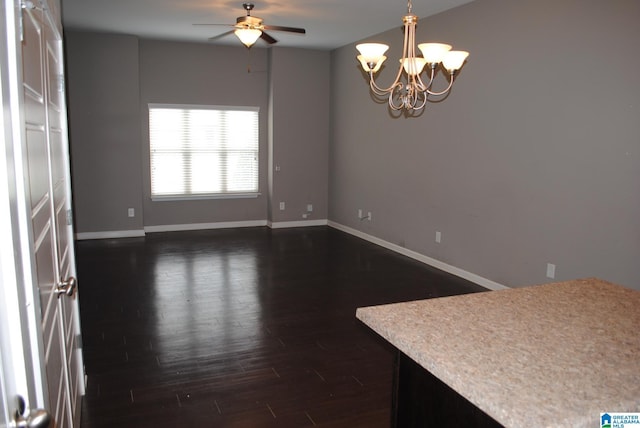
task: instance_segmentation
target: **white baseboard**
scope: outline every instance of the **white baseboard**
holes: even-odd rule
[[[136,237],[143,237],[147,233],[162,232],[185,231],[216,229],[254,227],[260,227],[267,226],[274,229],[283,228],[319,226],[325,226],[329,223],[325,218],[318,220],[311,220],[280,222],[272,222],[265,220],[239,221],[231,222],[199,223],[145,226],[143,230],[110,231],[100,232],[94,232],[76,233],[76,240],[106,239]]]
[[[124,238],[137,237],[145,237],[145,230],[125,230],[123,231],[113,231],[93,232],[75,233],[75,240],[83,240],[106,239]]]
[[[254,220],[250,221],[223,222],[207,223],[179,224],[170,225],[144,226],[144,232],[148,233],[161,232],[184,231],[199,230],[216,229],[235,228],[254,227],[267,226],[267,220]]]
[[[306,220],[298,221],[276,222],[268,222],[268,226],[273,229],[286,228],[302,227],[319,226],[328,226],[328,219],[321,219],[319,220]]]
[[[436,268],[472,282],[490,290],[500,290],[510,288],[506,286],[472,273],[419,253],[389,242],[341,224],[329,220],[328,226],[332,227],[388,249],[406,256]]]

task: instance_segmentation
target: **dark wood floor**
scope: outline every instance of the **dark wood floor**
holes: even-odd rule
[[[272,230],[257,228],[151,234],[144,238],[77,242],[77,256],[84,354],[88,384],[82,407],[82,427],[305,427],[389,427],[394,350],[355,318],[356,307],[480,291],[485,289],[329,227]]]

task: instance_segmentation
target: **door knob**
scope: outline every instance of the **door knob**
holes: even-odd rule
[[[18,408],[15,413],[14,418],[15,426],[18,428],[50,428],[52,420],[50,413],[43,409],[38,409],[30,410],[28,416],[25,416],[26,408],[26,404],[24,398],[21,396],[17,396]]]
[[[53,292],[59,297],[63,294],[72,297],[76,287],[77,280],[73,277],[69,277],[66,281],[61,281],[57,286]]]

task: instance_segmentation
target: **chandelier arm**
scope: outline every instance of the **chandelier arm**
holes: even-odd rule
[[[397,89],[390,92],[388,97],[388,101],[390,108],[397,111],[402,109],[404,106],[404,102],[401,102],[399,106],[394,103],[394,94],[396,94],[396,91],[400,91],[402,89],[401,87]],[[402,95],[399,95],[399,101],[402,101]]]
[[[380,88],[375,82],[374,76],[372,71],[370,71],[370,86],[373,92],[378,95],[385,95],[393,92],[398,86],[402,86],[402,82],[399,81],[399,78],[396,78],[396,79],[390,87],[386,88]]]
[[[391,109],[395,111],[398,111],[402,109],[404,105],[404,104],[399,105],[401,106],[397,106],[393,103],[392,94],[389,95],[388,103]]]
[[[428,89],[426,91],[429,95],[438,96],[440,96],[446,94],[450,90],[453,85],[454,81],[454,73],[452,73],[450,74],[451,78],[449,84],[447,87],[447,88],[440,92],[435,92]]]
[[[392,109],[397,111],[405,109],[413,104],[411,100],[414,95],[406,93],[403,94],[403,87],[402,82],[389,96],[389,104]],[[394,95],[396,95],[398,104],[394,103]],[[409,91],[408,87],[405,91]]]
[[[420,110],[424,108],[427,102],[427,95],[426,91],[421,93],[423,94],[422,100],[422,104],[418,106],[413,106],[413,109],[416,110]],[[416,99],[417,101],[417,96]]]
[[[410,106],[409,106],[411,110],[421,110],[425,105],[427,101],[428,96],[426,92],[427,91],[415,91],[413,95],[412,100]],[[422,103],[418,105],[418,101],[422,98]]]
[[[435,76],[435,67],[431,67],[431,70],[428,84],[425,84],[419,75],[416,76],[419,86],[422,92],[428,92],[434,80]]]
[[[430,86],[433,79],[429,80],[429,85],[425,85],[420,77],[420,75],[416,75],[411,77],[411,81],[413,86],[416,90],[418,92],[427,92]]]
[[[420,92],[426,92],[429,88],[429,86],[424,84],[421,79],[420,76],[416,76],[415,83],[415,85],[416,89]]]

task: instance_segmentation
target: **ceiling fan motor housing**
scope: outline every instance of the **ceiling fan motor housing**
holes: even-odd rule
[[[238,17],[236,21],[236,26],[239,26],[243,28],[259,28],[262,24],[262,19],[257,17],[249,16],[244,16],[242,17]]]

